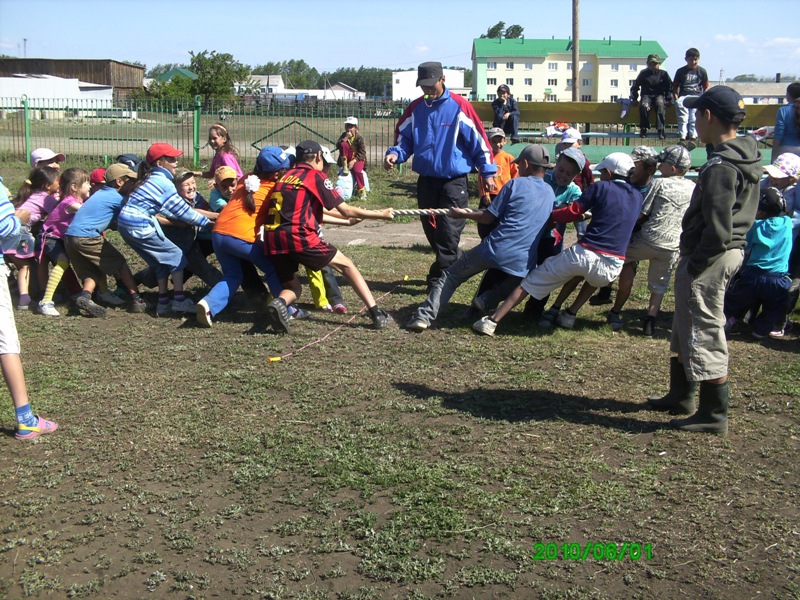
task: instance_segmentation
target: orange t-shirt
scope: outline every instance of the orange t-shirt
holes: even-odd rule
[[[250,214],[245,208],[245,201],[247,194],[244,182],[240,182],[229,202],[218,215],[213,231],[215,233],[231,236],[252,244],[256,242],[256,219],[260,209],[273,190],[275,181],[262,181],[259,188],[254,194],[255,210]]]
[[[518,176],[518,168],[514,161],[516,160],[514,156],[502,150],[494,156],[494,163],[498,166],[498,170],[495,176],[495,182],[497,186],[496,194],[502,188],[505,183]]]

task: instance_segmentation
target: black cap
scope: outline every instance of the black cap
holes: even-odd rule
[[[648,55],[647,60],[648,65],[649,63],[654,62],[659,64],[663,62],[659,54],[655,53]]]
[[[785,199],[781,191],[774,187],[767,187],[760,192],[758,210],[764,212],[770,217],[774,217],[783,214],[786,210],[786,204]]]
[[[443,70],[441,62],[426,62],[418,65],[418,77],[416,82],[416,86],[432,86],[436,84],[443,75]]]
[[[708,90],[699,96],[691,96],[684,99],[684,107],[695,109],[707,109],[713,114],[719,118],[729,122],[733,121],[739,115],[745,115],[746,111],[745,104],[740,94],[729,86],[718,85],[708,89]]]
[[[318,142],[311,140],[307,140],[297,144],[295,148],[296,152],[296,156],[299,161],[303,156],[307,154],[314,154],[322,152],[322,148]]]

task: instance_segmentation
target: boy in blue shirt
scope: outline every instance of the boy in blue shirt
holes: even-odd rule
[[[761,310],[754,319],[752,335],[758,340],[768,336],[778,338],[783,336],[791,280],[788,274],[788,264],[792,246],[792,225],[790,217],[785,214],[786,205],[782,193],[777,188],[769,187],[761,192],[755,222],[746,235],[747,244],[746,251],[748,255],[744,265],[725,294],[726,331],[730,330],[745,314],[751,308],[760,306]]]

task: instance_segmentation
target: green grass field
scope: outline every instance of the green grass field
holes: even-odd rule
[[[433,329],[417,335],[395,326],[384,332],[372,331],[351,288],[342,287],[352,315],[313,314],[285,337],[268,332],[262,311],[224,311],[211,330],[198,328],[192,319],[163,319],[111,310],[108,319],[17,315],[28,385],[35,410],[60,422],[60,431],[29,444],[13,440],[13,415],[6,391],[0,459],[0,597],[377,599],[382,598],[800,598],[798,481],[800,441],[800,335],[757,343],[744,328],[731,337],[731,430],[728,438],[680,433],[665,427],[669,417],[643,408],[647,395],[666,392],[672,300],[668,293],[655,340],[639,334],[648,295],[640,274],[620,334],[609,331],[601,307],[585,307],[574,330],[541,331],[518,312],[503,321],[495,338],[477,337],[461,317],[478,282],[463,285]],[[383,306],[401,323],[425,297],[424,279],[432,256],[423,246],[362,245],[342,247],[360,268]],[[383,174],[374,168],[369,206],[413,207],[413,174]],[[26,167],[0,162],[1,173],[13,189]],[[206,287],[191,279],[187,289],[198,300]],[[612,559],[611,544],[627,545],[625,557]],[[134,270],[143,263],[125,249]]]

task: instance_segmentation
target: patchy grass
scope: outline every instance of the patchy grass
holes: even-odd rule
[[[638,318],[645,311],[646,291],[637,286],[621,334],[609,331],[600,308],[586,306],[574,331],[543,332],[517,312],[503,322],[496,338],[476,337],[460,318],[476,283],[462,286],[433,329],[417,335],[395,327],[381,333],[368,329],[368,318],[315,313],[285,337],[266,332],[259,312],[224,312],[211,330],[197,328],[192,320],[160,319],[112,310],[105,320],[18,314],[28,386],[36,410],[59,421],[62,430],[28,445],[13,441],[11,412],[7,407],[0,457],[0,597],[148,597],[383,598],[474,597],[617,598],[621,597],[796,598],[800,592],[797,488],[800,439],[800,339],[795,331],[785,339],[755,343],[744,330],[731,339],[731,434],[726,438],[679,433],[664,427],[669,417],[643,409],[646,396],[667,389],[670,298],[656,340],[640,336]],[[417,248],[347,247],[383,305],[400,321],[424,298],[424,277],[431,257]],[[534,560],[534,543],[652,543],[650,560]],[[376,175],[370,206],[414,206],[408,190],[412,175]],[[192,279],[188,287],[196,300],[206,289]],[[342,324],[342,328],[320,344],[301,349]],[[356,294],[344,287],[348,307],[358,308]],[[266,358],[296,351],[276,364]]]

